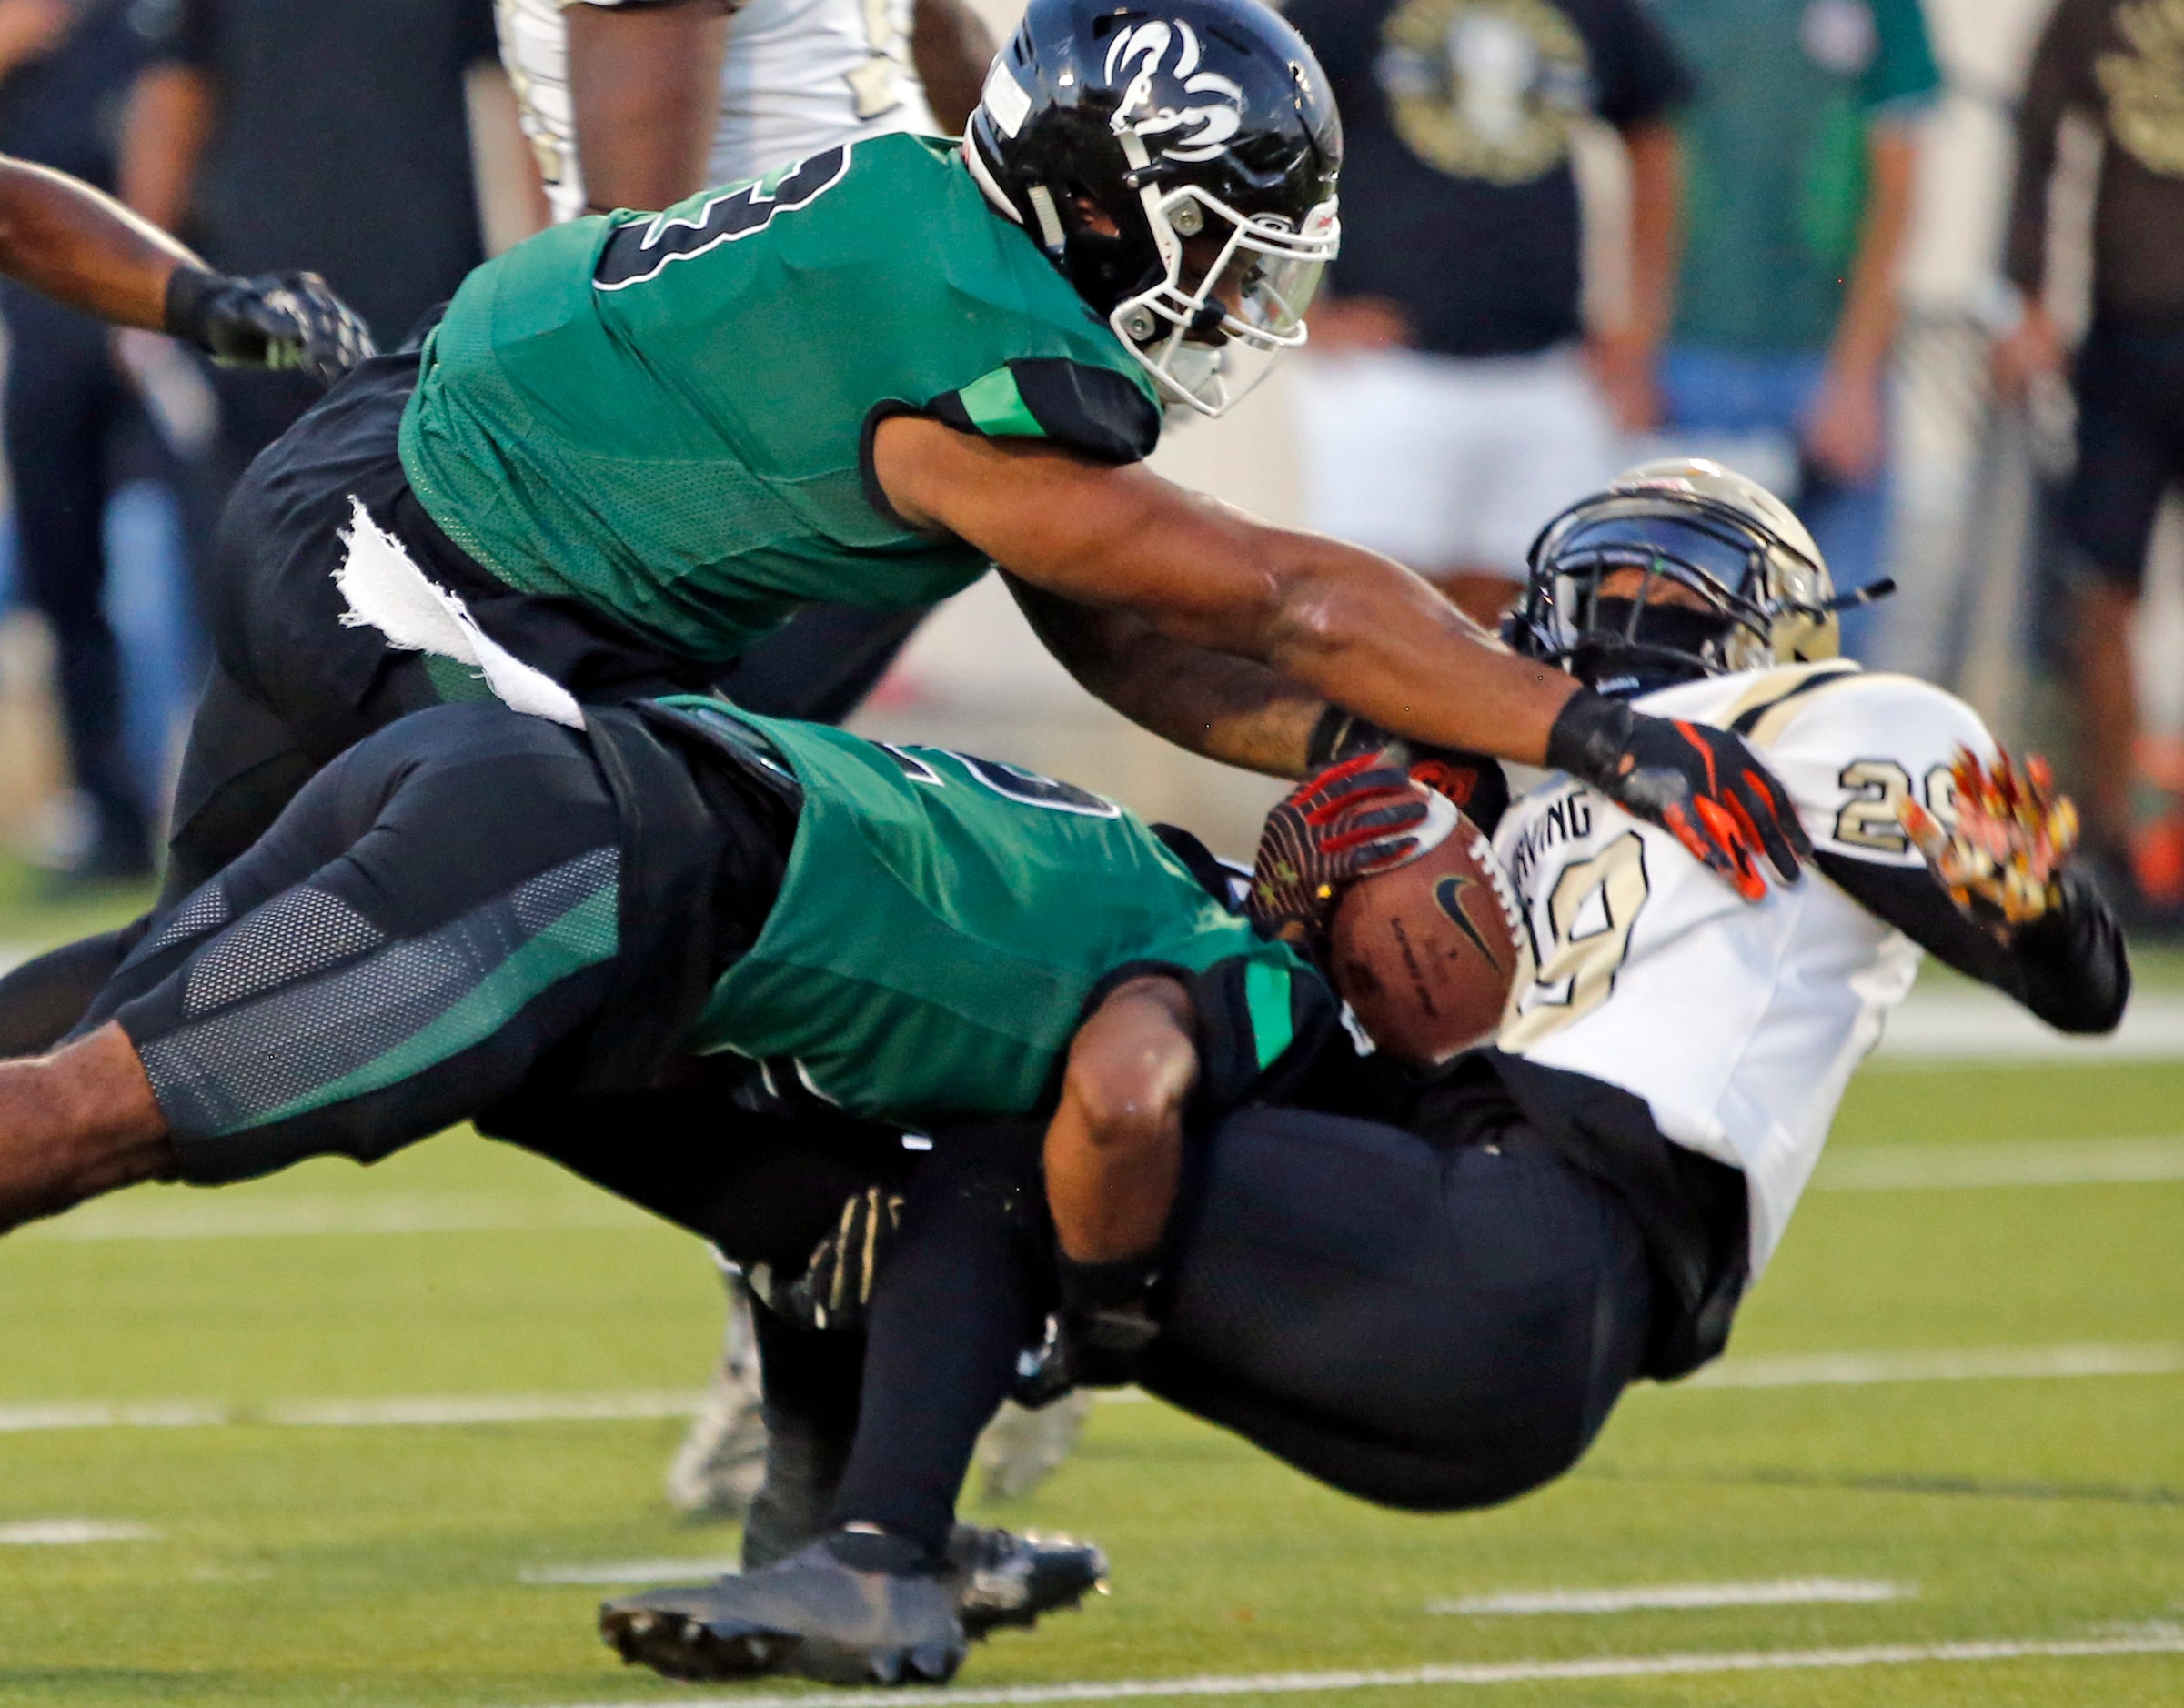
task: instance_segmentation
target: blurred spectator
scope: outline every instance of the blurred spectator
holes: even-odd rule
[[[1296,0],[1288,14],[1319,54],[1344,117],[1344,240],[1329,297],[1312,309],[1313,360],[1297,377],[1313,526],[1382,550],[1431,578],[1475,617],[1491,623],[1513,598],[1534,534],[1562,506],[1605,484],[1619,464],[1618,434],[1654,424],[1654,356],[1670,296],[1677,196],[1676,149],[1666,115],[1687,92],[1683,71],[1635,0]],[[1632,270],[1628,322],[1581,349],[1582,216],[1572,157],[1573,128],[1591,111],[1621,132],[1633,169]]]
[[[2156,517],[2165,493],[2184,485],[2184,10],[2160,0],[2060,0],[2038,48],[2018,119],[2018,171],[2008,227],[2005,272],[2022,306],[2020,324],[1996,348],[1997,378],[2007,392],[2058,378],[2065,367],[2064,341],[2045,296],[2050,190],[2061,121],[2070,114],[2097,123],[2104,140],[2091,236],[2092,321],[2076,365],[2078,461],[2058,507],[2079,731],[2078,761],[2089,845],[2114,895],[2129,895],[2134,759],[2139,727],[2130,637]]]
[[[68,874],[87,879],[141,877],[152,869],[151,817],[126,738],[121,652],[102,603],[108,582],[104,531],[109,497],[118,482],[120,443],[133,427],[140,456],[149,442],[136,397],[115,361],[105,326],[9,282],[0,291],[10,345],[5,408],[5,446],[14,477],[22,593],[49,623],[55,639],[59,693],[74,782],[89,816],[87,833],[65,859]],[[103,188],[114,187],[122,104],[149,47],[133,23],[132,0],[0,0],[0,151],[69,172]]]
[[[245,276],[303,268],[321,273],[367,322],[382,347],[391,348],[484,257],[468,130],[464,74],[496,55],[490,0],[141,0],[158,21],[157,59],[138,83],[129,119],[123,173],[124,198],[148,218],[190,241],[214,267]],[[218,372],[219,448],[211,461],[208,498],[223,497],[235,476],[318,396],[317,386],[297,376]]]
[[[663,207],[709,185],[734,181],[859,136],[904,130],[959,135],[976,99],[994,46],[989,31],[961,0],[498,0],[501,48],[557,221],[620,206]]]
[[[1672,431],[1769,473],[1810,527],[1841,589],[1862,588],[1882,575],[1889,522],[1887,377],[1897,317],[1897,278],[1913,194],[1917,120],[1937,96],[1940,83],[1918,0],[1650,0],[1698,75],[1698,96],[1683,118],[1689,229],[1664,386]],[[1855,610],[1844,621],[1847,645],[1861,647],[1871,622]]]

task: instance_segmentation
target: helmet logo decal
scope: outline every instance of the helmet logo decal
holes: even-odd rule
[[[1112,87],[1126,76],[1111,125],[1116,134],[1132,130],[1148,139],[1178,134],[1158,150],[1163,157],[1179,162],[1203,162],[1223,155],[1242,126],[1243,87],[1227,76],[1200,68],[1203,52],[1196,34],[1188,23],[1155,20],[1122,31],[1110,46],[1105,64],[1105,79]],[[1153,94],[1154,78],[1163,73],[1179,81],[1185,95],[1211,97],[1210,102],[1175,106],[1157,105]],[[1165,64],[1173,48],[1174,65]]]

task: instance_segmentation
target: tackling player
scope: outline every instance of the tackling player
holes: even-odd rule
[[[318,765],[401,712],[478,689],[476,675],[351,625],[337,579],[362,511],[403,548],[378,558],[377,603],[430,608],[438,581],[487,642],[563,687],[558,708],[698,686],[802,605],[824,598],[891,609],[930,602],[1001,564],[1050,644],[1088,687],[1141,723],[1214,758],[1291,776],[1308,769],[1337,705],[1414,740],[1559,764],[1662,824],[1755,899],[1766,863],[1793,880],[1803,839],[1780,792],[1736,736],[1649,718],[1497,648],[1419,579],[1372,553],[1262,525],[1177,489],[1137,466],[1157,437],[1163,402],[1217,414],[1257,363],[1303,342],[1307,299],[1334,245],[1339,126],[1304,43],[1255,0],[1192,0],[1119,15],[1083,0],[1036,0],[990,78],[966,147],[896,135],[828,152],[664,213],[579,221],[539,236],[473,273],[421,351],[367,366],[254,464],[224,517],[208,600],[218,659],[186,756],[166,890],[181,895],[243,850]],[[120,939],[18,970],[0,993],[0,1034],[21,1038],[9,1010],[81,1013],[86,974],[117,959]]]
[[[357,316],[312,273],[244,279],[212,274],[193,253],[86,183],[49,168],[0,156],[0,273],[84,314],[114,325],[166,333],[235,365],[300,369],[328,385],[373,351],[370,336]]]
[[[1757,486],[1709,463],[1648,465],[1565,514],[1543,536],[1514,626],[1519,648],[1659,715],[1747,731],[1791,790],[1826,878],[1742,907],[1673,839],[1574,777],[1553,774],[1509,807],[1494,836],[1530,939],[1497,1043],[1424,1076],[1374,1070],[1332,1031],[1289,1071],[1283,1108],[1259,1098],[1193,1149],[1185,1208],[1163,1239],[1112,1258],[1089,1356],[1353,1494],[1415,1510],[1452,1511],[1504,1502],[1565,1471],[1589,1445],[1628,1381],[1679,1377],[1720,1354],[1740,1301],[1777,1247],[1850,1076],[1911,984],[1923,949],[2071,1033],[2112,1030],[2129,998],[2129,969],[2113,916],[2069,856],[2075,819],[2034,765],[2018,772],[1968,708],[1935,687],[1837,660],[1827,574],[1806,529]],[[943,1527],[969,1456],[942,1463],[934,1418],[960,1406],[978,1420],[1011,1384],[1015,1350],[963,1331],[981,1310],[1013,1321],[1048,1291],[1007,1270],[1037,1247],[998,1213],[959,1212],[943,1231],[909,1216],[892,1250],[849,1254],[873,1304],[866,1371],[897,1386],[774,1417],[776,1436],[799,1447],[777,1470],[842,1467],[828,1490],[769,1490],[768,1510],[804,1513],[818,1539],[765,1570],[608,1603],[602,1630],[625,1656],[685,1678],[780,1671],[898,1680],[963,1650],[951,1611],[902,1540]],[[1140,1034],[1105,1059],[1108,1103],[1156,1102],[1162,1051]],[[768,1366],[827,1356],[774,1328]],[[1117,1360],[1116,1311],[1140,1323],[1135,1361]],[[948,1286],[951,1260],[982,1278],[968,1293]],[[1332,859],[1352,827],[1337,818],[1323,832]],[[914,1336],[914,1360],[881,1346]],[[915,1319],[952,1311],[944,1332]]]

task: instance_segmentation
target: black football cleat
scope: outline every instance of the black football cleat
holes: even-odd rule
[[[1102,1592],[1109,1562],[1095,1544],[1064,1536],[1020,1536],[1006,1530],[958,1524],[951,1536],[941,1582],[953,1595],[955,1606],[968,1637],[980,1640],[997,1628],[1031,1628],[1043,1613],[1077,1608],[1091,1592]]]
[[[778,1563],[747,1574],[724,1576],[708,1584],[659,1590],[610,1602],[600,1608],[601,1636],[628,1663],[647,1665],[669,1678],[712,1682],[786,1673],[838,1684],[941,1683],[954,1675],[968,1643],[949,1582],[931,1572],[912,1575],[858,1570],[841,1562],[823,1538]]]

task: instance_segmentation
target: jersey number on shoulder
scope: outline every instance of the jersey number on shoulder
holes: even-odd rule
[[[1515,1013],[1496,1040],[1504,1050],[1519,1050],[1595,1009],[1605,1000],[1628,954],[1632,931],[1650,892],[1641,835],[1632,830],[1589,859],[1566,866],[1556,877],[1546,905],[1549,940],[1543,945],[1530,909],[1525,915],[1535,970],[1531,986],[1518,994]]]
[[[650,221],[619,227],[605,245],[594,272],[595,287],[602,292],[620,290],[656,277],[672,262],[692,258],[764,229],[780,213],[802,208],[841,180],[848,169],[850,149],[845,145],[800,161],[779,172],[724,191],[706,201],[694,216],[660,214]]]
[[[1021,767],[938,748],[907,748],[881,742],[881,746],[913,781],[932,787],[946,787],[947,777],[924,756],[931,755],[951,759],[985,789],[1011,801],[1044,809],[1105,819],[1120,818],[1122,810],[1116,804],[1089,791]]]
[[[875,118],[903,104],[897,62],[908,55],[908,45],[894,21],[892,0],[861,0],[859,7],[871,57],[844,75],[853,96],[856,117],[861,121]]]
[[[1902,856],[1911,846],[1898,817],[1901,803],[1913,797],[1914,780],[1905,767],[1895,759],[1857,759],[1843,769],[1837,781],[1852,797],[1839,810],[1834,829],[1834,840],[1846,846]],[[1954,784],[1948,766],[1935,766],[1924,780],[1925,805],[1939,820],[1953,824],[1955,818]]]

